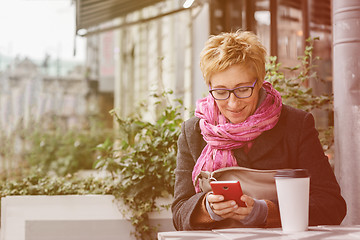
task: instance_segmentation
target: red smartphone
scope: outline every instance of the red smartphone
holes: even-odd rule
[[[212,190],[215,195],[222,195],[224,196],[224,200],[233,200],[241,207],[246,207],[246,206],[245,202],[241,201],[240,199],[243,194],[240,183],[239,181],[212,181],[210,183]]]

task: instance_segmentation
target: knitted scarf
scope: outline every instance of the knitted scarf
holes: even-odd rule
[[[282,107],[281,95],[275,90],[269,82],[264,82],[263,87],[266,92],[266,97],[254,113],[241,123],[235,124],[229,122],[224,115],[221,114],[214,99],[210,95],[197,101],[195,115],[200,118],[199,124],[203,137],[207,144],[204,148],[194,167],[192,174],[192,179],[197,193],[200,191],[198,184],[194,181],[201,171],[211,171],[226,167],[237,166],[236,160],[232,153],[232,149],[240,148],[250,143],[263,132],[272,129],[278,121]]]

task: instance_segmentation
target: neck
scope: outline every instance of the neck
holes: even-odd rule
[[[261,87],[259,91],[259,95],[258,102],[256,108],[258,108],[264,100],[265,99],[267,94],[265,89],[262,87]]]

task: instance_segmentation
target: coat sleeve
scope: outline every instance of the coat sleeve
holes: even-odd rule
[[[313,116],[309,113],[307,113],[304,118],[302,129],[299,139],[298,158],[298,167],[308,169],[310,173],[310,188],[309,211],[309,225],[336,225],[341,223],[346,214],[346,204],[341,195],[340,188],[328,160],[327,156],[325,155],[318,137],[318,133],[316,129]]]
[[[201,209],[202,203],[205,193],[196,193],[192,181],[192,171],[195,164],[197,154],[193,151],[200,145],[201,139],[193,134],[195,125],[192,120],[183,123],[180,135],[178,141],[178,146],[177,165],[175,171],[175,178],[174,201],[172,205],[173,223],[177,230],[190,230],[211,228],[211,224],[206,224],[206,226],[201,226],[201,225],[192,223],[193,215],[197,213]],[[191,148],[188,147],[192,144]],[[200,149],[196,150],[200,152]]]

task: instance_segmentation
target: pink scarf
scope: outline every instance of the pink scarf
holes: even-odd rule
[[[210,95],[205,98],[198,100],[195,115],[200,118],[199,126],[204,139],[207,143],[195,165],[192,174],[192,178],[196,191],[200,191],[199,187],[195,180],[198,175],[201,171],[211,171],[226,167],[237,166],[236,160],[232,153],[232,149],[240,148],[249,143],[259,136],[263,132],[273,128],[278,121],[282,107],[281,95],[275,90],[269,82],[264,82],[263,87],[267,93],[265,99],[256,110],[253,115],[249,116],[246,120],[238,124],[232,124],[221,114],[214,99]]]

